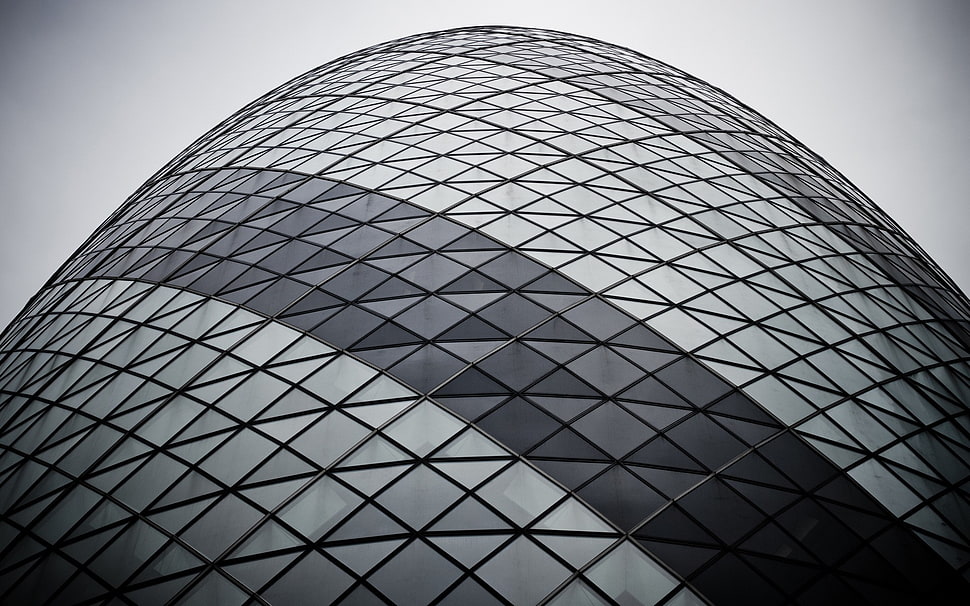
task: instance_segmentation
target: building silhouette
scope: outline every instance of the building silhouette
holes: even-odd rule
[[[632,51],[572,34],[510,27],[476,27],[417,35],[360,51],[312,70],[251,103],[197,141],[142,186],[62,267],[0,337],[0,603],[372,604],[939,604],[967,592],[970,454],[970,303],[899,227],[825,162],[757,113],[713,86]]]

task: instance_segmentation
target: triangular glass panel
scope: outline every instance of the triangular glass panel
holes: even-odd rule
[[[577,578],[569,583],[554,599],[547,603],[550,606],[572,606],[577,604],[581,604],[585,606],[609,606],[609,603],[592,590],[588,586],[582,579]]]
[[[625,541],[607,556],[595,564],[587,573],[587,577],[610,597],[622,606],[643,606],[656,604],[678,585],[677,581],[665,570],[629,541]]]
[[[283,448],[278,451],[257,467],[253,473],[246,478],[246,483],[250,483],[294,477],[305,476],[316,472],[319,468],[311,465],[295,455],[288,449]]]
[[[616,542],[616,537],[601,537],[566,535],[538,535],[536,539],[554,553],[565,560],[573,567],[579,569]]]
[[[355,580],[335,564],[325,557],[314,551],[310,552],[271,586],[262,591],[261,595],[271,602],[285,604],[298,602],[308,596],[340,596]]]
[[[371,583],[395,604],[429,604],[446,588],[461,576],[461,571],[421,540],[415,540],[368,577]],[[415,579],[422,580],[416,583]]]
[[[231,552],[230,557],[240,557],[257,555],[303,545],[303,541],[295,536],[277,523],[270,519],[265,522],[239,546]]]
[[[420,456],[425,456],[432,450],[449,439],[456,433],[465,426],[465,423],[426,400],[410,410],[400,418],[395,421],[383,432],[388,436]]]
[[[285,555],[273,557],[265,557],[258,560],[234,564],[223,564],[222,568],[236,579],[241,581],[254,591],[258,590],[269,580],[296,558],[297,554],[290,553]]]
[[[347,518],[327,537],[327,541],[341,541],[366,539],[382,536],[408,534],[409,530],[399,524],[378,508],[372,504],[368,504]]]
[[[354,445],[370,432],[367,428],[338,410],[327,415],[308,430],[297,437],[290,445],[295,450],[306,456],[320,467],[327,467],[344,454]]]
[[[524,463],[518,462],[477,491],[477,494],[518,524],[525,525],[549,507],[564,494],[563,490]]]
[[[429,538],[430,541],[468,568],[472,568],[479,562],[494,551],[499,545],[508,540],[511,535],[501,534],[490,534],[484,535],[438,536]]]
[[[341,521],[356,507],[362,502],[361,498],[338,482],[328,477],[322,477],[286,505],[277,515],[282,520],[311,540],[317,540]]]
[[[472,489],[486,479],[508,464],[508,460],[482,460],[480,461],[441,461],[431,464],[438,470],[467,488]]]
[[[385,466],[354,470],[338,471],[334,475],[367,496],[372,496],[412,467],[410,464],[401,464],[397,465]]]
[[[341,467],[347,467],[359,465],[367,465],[379,463],[388,463],[412,460],[411,457],[379,434],[375,434],[356,450],[347,458],[341,462]]]
[[[477,576],[493,587],[508,600],[515,604],[536,604],[569,576],[570,572],[525,536],[520,536],[476,570]]]
[[[536,523],[534,527],[538,529],[562,531],[614,533],[615,530],[574,499],[568,499],[554,509]]]
[[[471,497],[466,497],[458,505],[430,527],[428,531],[453,532],[467,533],[478,530],[512,530],[511,525],[499,518],[497,514],[483,505],[477,500]]]

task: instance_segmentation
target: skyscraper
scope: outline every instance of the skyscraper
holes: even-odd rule
[[[559,32],[502,27],[479,27],[424,34],[365,49],[306,73],[245,107],[189,147],[138,190],[55,275],[2,336],[0,367],[0,600],[12,603],[295,603],[644,604],[923,603],[965,592],[970,518],[966,485],[970,470],[970,302],[904,233],[838,173],[770,122],[724,93],[665,64],[605,43]]]

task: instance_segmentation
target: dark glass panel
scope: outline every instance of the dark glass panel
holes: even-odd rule
[[[610,347],[600,346],[586,353],[566,366],[572,372],[605,394],[610,395],[615,394],[643,376],[643,371],[618,355]]]
[[[484,322],[476,316],[470,316],[470,317],[444,333],[437,339],[443,341],[474,341],[494,339],[504,340],[509,338],[508,334],[502,332],[493,326]]]
[[[592,334],[600,340],[604,340],[633,325],[635,320],[599,299],[593,298],[564,313],[564,317]]]
[[[422,541],[416,540],[406,547],[388,562],[372,574],[368,580],[395,604],[427,604],[461,576],[461,571]]]
[[[430,220],[407,232],[407,238],[433,250],[437,250],[443,247],[457,250],[454,246],[444,247],[449,243],[454,241],[458,238],[469,233],[468,228],[459,225],[448,219],[436,215]],[[488,243],[493,247],[493,243]]]
[[[426,392],[454,374],[466,364],[439,348],[432,345],[425,345],[390,369],[391,373],[402,380],[405,384],[422,393]]]
[[[480,312],[481,317],[502,329],[514,335],[520,334],[527,328],[539,323],[550,315],[548,311],[518,294],[512,293],[486,308]]]
[[[589,479],[603,471],[610,464],[606,462],[589,462],[569,460],[546,460],[532,457],[531,461],[539,468],[543,470],[567,488],[573,490],[586,483]]]
[[[786,432],[759,448],[759,452],[780,469],[800,487],[806,490],[812,490],[831,478],[837,473],[835,469],[830,463],[819,456],[800,440],[791,434]]]
[[[510,387],[514,391],[520,391],[553,369],[555,365],[549,360],[519,342],[514,342],[499,350],[477,364],[478,368]]]
[[[746,445],[732,436],[710,419],[707,415],[700,413],[689,418],[668,430],[666,436],[681,447],[685,451],[690,453],[710,469],[716,470],[747,449]]]
[[[338,541],[355,540],[386,536],[406,534],[410,531],[390,517],[383,511],[369,503],[343,521],[325,540],[330,541]]]
[[[542,458],[546,457],[573,460],[579,459],[600,460],[613,460],[612,458],[591,444],[588,440],[572,429],[566,427],[553,435],[534,450],[529,453],[530,458]]]
[[[382,323],[382,319],[366,311],[359,307],[349,306],[331,317],[326,321],[311,331],[313,335],[334,346],[340,348],[347,348]]]
[[[269,315],[274,315],[293,301],[308,291],[308,285],[285,278],[280,278],[245,303],[248,307]]]
[[[705,474],[682,471],[630,465],[627,469],[644,480],[662,494],[671,499],[678,497],[701,482],[706,478]]]
[[[278,574],[280,570],[292,561],[297,556],[294,554],[287,554],[282,556],[270,557],[264,557],[258,560],[234,564],[224,565],[224,569],[234,578],[242,582],[249,588],[255,591],[264,585],[271,578]]]
[[[425,255],[431,251],[427,248],[411,241],[399,236],[367,256],[372,259],[405,257],[413,255]]]
[[[89,565],[89,569],[114,587],[119,586],[141,566],[153,557],[158,550],[166,543],[166,537],[156,529],[142,521],[137,521],[126,529],[107,549],[99,554]]]
[[[363,346],[365,342],[361,342],[353,349],[354,355],[380,368],[388,368],[405,357],[408,356],[421,346],[418,342],[408,345],[371,349],[357,349]]]
[[[433,254],[399,273],[400,277],[430,291],[436,290],[468,271],[468,268],[440,254]]]
[[[443,293],[462,293],[493,292],[497,291],[502,292],[509,290],[495,281],[476,271],[471,271],[440,290]]]
[[[754,445],[773,435],[779,431],[778,426],[769,426],[747,422],[726,417],[711,417],[716,419],[718,423],[730,431],[736,436],[749,445]]]
[[[682,396],[694,406],[701,407],[722,396],[730,390],[729,386],[704,367],[689,358],[683,358],[677,362],[659,371],[656,376],[673,390]]]
[[[660,435],[626,458],[631,462],[654,466],[672,467],[697,471],[707,471],[673,443],[664,436]]]
[[[233,495],[228,495],[180,535],[183,540],[210,559],[214,559],[245,532],[249,530],[263,515]]]
[[[767,414],[763,409],[739,392],[734,392],[710,406],[710,411],[733,416],[741,417],[753,421],[778,426],[774,419]]]
[[[463,311],[437,297],[432,296],[425,299],[395,318],[398,323],[422,336],[431,337],[440,333],[450,326],[456,323],[467,314]]]
[[[451,250],[455,251],[464,250],[491,250],[502,249],[507,248],[478,232],[471,231],[444,248],[444,250]]]
[[[513,398],[479,421],[479,426],[515,452],[525,452],[558,428],[560,424],[552,418],[521,398]]]
[[[622,529],[630,530],[638,523],[657,511],[668,500],[649,487],[624,468],[620,466],[614,466],[604,474],[599,476],[577,493],[596,510]]]
[[[683,509],[725,543],[732,544],[759,525],[765,522],[766,516],[744,500],[719,479],[715,478],[706,482],[677,501]]]
[[[566,294],[585,295],[589,292],[557,273],[551,272],[528,284],[521,289],[525,292],[542,292],[558,294]]]
[[[298,603],[308,596],[335,597],[343,593],[353,583],[353,578],[335,564],[315,551],[310,551],[281,577],[262,592],[264,597],[274,603]]]
[[[678,407],[685,407],[692,403],[688,402],[651,376],[636,383],[626,390],[617,395],[619,399],[670,405]]]
[[[741,550],[774,556],[782,556],[787,560],[796,560],[806,564],[818,565],[817,559],[802,547],[797,540],[786,533],[776,524],[770,523],[757,531],[750,537],[738,545]]]
[[[771,515],[775,515],[783,509],[789,506],[802,496],[798,493],[789,491],[778,488],[725,479],[725,483],[729,485],[759,508]]]
[[[346,216],[358,221],[364,222],[373,220],[376,217],[381,215],[390,209],[398,205],[397,201],[369,191],[349,204],[339,209],[339,214]]]
[[[732,554],[727,554],[697,576],[694,581],[699,590],[715,603],[731,603],[737,600],[740,592],[743,592],[744,600],[749,603],[767,606],[784,604],[787,600],[775,587]],[[843,603],[855,603],[854,599]]]
[[[433,394],[437,401],[465,419],[474,422],[508,396],[504,395],[496,396],[484,396],[454,397],[447,395],[454,386],[454,393],[492,393],[504,391],[502,387],[495,383],[474,369],[470,369],[465,371],[455,379]],[[472,377],[472,379],[466,379],[466,375]]]
[[[368,225],[364,225],[352,231],[337,241],[330,244],[329,248],[351,257],[360,257],[392,238],[393,235],[383,230]]]
[[[638,448],[655,435],[655,432],[640,422],[628,412],[611,402],[607,402],[572,423],[571,427],[585,436],[594,444],[600,445],[607,453],[616,458],[621,458],[632,450]]]
[[[547,272],[546,268],[516,252],[509,252],[481,266],[479,271],[497,281],[513,289],[517,289],[526,283]]]
[[[40,563],[35,566],[25,575],[14,583],[14,579],[6,580],[0,587],[9,590],[6,594],[2,596],[4,601],[11,604],[20,604],[43,603],[75,572],[76,566],[53,552],[49,552],[41,558]]]
[[[653,555],[672,569],[678,574],[688,578],[698,569],[720,553],[721,550],[694,545],[644,540],[638,540]]]
[[[529,393],[547,395],[584,396],[600,397],[603,396],[583,382],[572,373],[564,369],[559,369],[551,375],[529,389]]]
[[[318,287],[346,300],[355,300],[381,283],[389,277],[387,273],[365,264],[357,263],[322,285]]]
[[[559,316],[555,316],[549,321],[526,334],[529,339],[539,339],[553,341],[573,341],[591,343],[597,341],[594,337],[584,332],[572,324],[566,321]]]

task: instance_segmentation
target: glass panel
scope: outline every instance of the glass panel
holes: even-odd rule
[[[608,603],[591,589],[580,579],[576,579],[569,584],[561,593],[548,603],[548,606],[570,606],[581,604],[584,606],[608,606]]]
[[[259,529],[232,552],[232,557],[237,557],[261,554],[287,548],[304,545],[302,541],[278,524],[272,521],[268,521],[261,525]]]
[[[217,604],[230,606],[234,604],[243,604],[249,597],[247,593],[221,575],[213,571],[206,574],[203,578],[179,603],[190,604]]]
[[[202,462],[200,467],[220,481],[230,486],[238,482],[241,478],[266,459],[271,452],[275,449],[276,445],[264,437],[249,429],[243,429]]]
[[[920,503],[921,499],[901,482],[897,477],[890,472],[880,463],[871,459],[848,471],[850,475],[872,494],[876,496],[880,502],[896,515],[901,516]]]
[[[672,576],[626,540],[616,549],[590,569],[587,574],[588,578],[621,606],[643,606],[655,604],[674,589],[677,584]]]
[[[432,450],[449,439],[462,428],[465,424],[452,415],[426,400],[406,413],[403,417],[398,419],[384,431],[387,435],[420,456],[425,456]]]
[[[354,451],[355,452],[341,463],[342,466],[368,465],[379,463],[387,463],[411,460],[413,458],[401,450],[379,434],[372,437]]]
[[[275,322],[270,322],[261,328],[241,345],[233,349],[233,353],[256,366],[261,366],[295,340],[298,334],[294,331]]]
[[[492,553],[500,544],[508,540],[511,535],[503,534],[493,534],[489,535],[465,535],[428,537],[430,541],[465,566],[471,568],[488,555]]]
[[[545,535],[540,535],[535,538],[559,557],[563,559],[573,567],[579,569],[583,567],[613,544],[617,537],[605,538],[601,537],[579,536]]]
[[[282,509],[278,515],[283,520],[311,540],[317,540],[333,527],[362,502],[362,499],[335,480],[326,476],[318,480]]]
[[[369,433],[368,429],[358,422],[338,411],[334,411],[326,416],[294,440],[290,446],[307,457],[321,467],[326,467],[343,455],[355,444],[362,439]]]
[[[402,477],[378,497],[377,501],[412,527],[418,530],[463,494],[461,490],[424,465],[419,465]]]
[[[428,604],[461,575],[460,571],[423,542],[417,539],[368,577],[370,582],[395,604]]]
[[[362,575],[371,569],[381,560],[405,542],[402,538],[392,540],[361,543],[344,546],[332,546],[324,548],[325,552],[357,574]]]
[[[569,571],[527,538],[522,536],[489,560],[476,571],[478,576],[494,588],[513,604],[536,604],[569,576]]]
[[[479,490],[478,494],[519,525],[525,525],[548,508],[564,494],[561,489],[524,463],[518,462]]]
[[[303,387],[333,403],[338,403],[368,380],[374,376],[377,371],[347,356],[339,356],[318,372],[302,383]]]
[[[548,530],[563,530],[585,532],[614,532],[613,528],[604,522],[589,510],[574,499],[568,499],[536,523],[535,527]]]
[[[310,552],[271,586],[261,593],[270,603],[289,604],[297,604],[307,599],[308,596],[335,597],[344,592],[354,581],[352,577],[326,558],[314,551]]]
[[[263,516],[258,511],[246,504],[235,496],[230,495],[224,498],[185,531],[181,535],[182,539],[210,559],[214,559],[222,553],[228,546],[237,540],[255,524]]]

